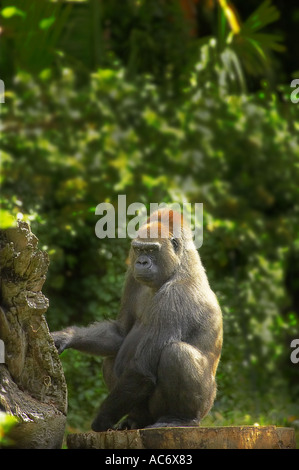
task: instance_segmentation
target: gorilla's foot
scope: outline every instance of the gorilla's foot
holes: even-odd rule
[[[198,419],[188,419],[172,417],[166,416],[164,416],[160,418],[155,423],[146,427],[146,429],[150,428],[167,427],[196,427],[200,425],[200,420]]]

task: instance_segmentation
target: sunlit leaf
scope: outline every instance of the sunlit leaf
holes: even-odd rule
[[[14,6],[9,6],[7,7],[6,7],[1,10],[1,14],[4,18],[8,19],[14,16],[20,16],[24,18],[26,17],[26,13],[20,9]]]
[[[54,15],[50,16],[52,17],[42,19],[39,23],[39,25],[40,29],[44,30],[48,29],[52,26],[56,19]]]
[[[230,4],[225,0],[218,0],[221,7],[233,32],[236,34],[238,34],[240,30],[240,26],[239,21],[237,17],[237,15]]]
[[[2,209],[0,209],[0,229],[6,229],[8,228],[17,226],[17,220],[9,211]]]

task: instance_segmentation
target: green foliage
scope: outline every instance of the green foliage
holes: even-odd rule
[[[19,70],[25,70],[30,73],[55,75],[62,65],[66,63],[71,67],[75,66],[78,77],[82,82],[88,80],[90,70],[123,66],[128,77],[149,73],[157,83],[164,84],[177,90],[188,83],[190,71],[193,67],[201,45],[210,43],[213,38],[214,53],[209,55],[210,69],[218,68],[218,71],[232,87],[240,87],[244,91],[246,84],[246,75],[262,76],[276,69],[272,53],[284,51],[280,35],[269,33],[266,27],[279,19],[279,11],[269,0],[265,0],[246,20],[240,21],[237,14],[226,1],[219,2],[222,7],[213,8],[209,23],[209,34],[199,38],[193,37],[191,25],[185,19],[180,1],[126,0],[122,1],[112,0],[101,2],[94,0],[75,2],[39,0],[4,0],[1,14],[3,22],[2,47],[0,63],[5,71],[5,79],[10,81],[10,75]]]
[[[0,411],[0,449],[3,448],[8,447],[13,444],[13,442],[8,436],[9,433],[13,427],[17,424],[18,420],[17,418],[13,416]]]
[[[10,80],[10,74],[21,69],[33,73],[39,72],[46,67],[50,67],[54,61],[59,59],[57,48],[62,31],[67,21],[72,8],[71,5],[65,5],[62,1],[54,2],[42,0],[5,0],[2,2],[2,8],[0,13],[2,18],[2,33],[4,37],[1,54],[1,70],[6,82]]]
[[[90,357],[77,351],[66,350],[61,356],[62,363],[68,387],[68,423],[72,428],[81,429],[90,429],[90,424],[98,409],[102,400],[107,396],[107,390],[104,384],[101,373],[102,367],[102,358],[96,357]]]
[[[272,56],[273,51],[281,52],[285,50],[284,46],[280,43],[282,39],[281,35],[261,32],[265,27],[278,19],[280,15],[276,6],[272,5],[270,0],[265,0],[246,20],[242,25],[239,34],[233,37],[233,47],[237,55],[241,60],[247,72],[253,75],[260,75],[269,69],[270,64],[273,65]]]
[[[200,39],[198,44],[206,46],[201,49],[206,65],[204,75],[202,69],[199,65],[196,69],[199,73],[197,79],[203,84],[208,73],[213,82],[217,81],[224,92],[246,91],[247,83],[247,76],[257,77],[263,75],[273,79],[275,68],[275,62],[273,58],[273,52],[283,52],[286,48],[281,44],[282,38],[280,34],[271,34],[264,30],[268,25],[276,21],[280,15],[278,10],[269,0],[265,0],[243,23],[226,1],[219,2],[222,7],[218,9],[218,18],[212,35]]]

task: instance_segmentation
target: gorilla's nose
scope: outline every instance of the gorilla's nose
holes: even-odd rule
[[[151,264],[151,263],[150,259],[146,256],[143,255],[139,257],[136,262],[136,267],[139,269],[146,269],[150,268]]]

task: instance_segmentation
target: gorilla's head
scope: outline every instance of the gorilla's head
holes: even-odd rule
[[[153,213],[139,230],[137,236],[131,243],[130,262],[134,277],[137,281],[154,288],[160,288],[164,283],[175,275],[182,262],[186,238],[190,239],[190,229],[183,224],[183,220],[180,213],[167,209],[163,209]]]

